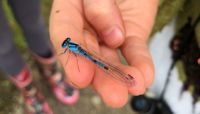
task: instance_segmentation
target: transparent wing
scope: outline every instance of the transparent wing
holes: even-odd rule
[[[121,70],[117,67],[110,64],[106,62],[103,63],[107,66],[108,66],[109,69],[107,70],[103,70],[105,71],[109,74],[114,78],[121,81],[122,82],[129,86],[130,86],[134,85],[134,81],[135,81],[133,76],[129,75],[131,74],[126,74]]]
[[[121,82],[128,86],[130,86],[134,85],[135,81],[134,77],[129,74],[124,73],[121,69],[114,65],[110,63],[103,59],[99,55],[94,52],[91,52],[87,51],[84,47],[83,49],[87,55],[88,55],[94,59],[104,64],[105,66],[105,68],[101,68],[113,78],[120,81]]]

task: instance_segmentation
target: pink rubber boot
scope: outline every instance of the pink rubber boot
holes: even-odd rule
[[[32,78],[27,68],[24,68],[19,74],[15,76],[11,76],[10,79],[22,92],[24,97],[25,105],[27,110],[26,110],[28,114],[53,114],[53,113],[47,102],[45,100],[43,96],[37,89],[37,88],[34,87],[32,83]]]
[[[57,63],[56,62],[56,58],[54,56],[50,58],[43,58],[35,54],[33,54],[33,56],[36,60],[38,62],[38,66],[41,74],[45,76],[46,78],[47,79],[52,91],[57,99],[62,103],[66,105],[71,105],[77,102],[79,98],[79,91],[71,86],[66,82],[64,74],[59,68]]]

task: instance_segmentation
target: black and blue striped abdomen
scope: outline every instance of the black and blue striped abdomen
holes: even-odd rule
[[[86,51],[80,48],[79,50],[79,54],[90,60],[96,64],[100,67],[105,68],[103,69],[107,68],[104,66],[106,65],[101,62],[95,59],[88,55]]]

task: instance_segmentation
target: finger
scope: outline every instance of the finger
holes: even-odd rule
[[[134,95],[140,95],[144,93],[146,89],[144,77],[143,79],[143,76],[138,68],[134,66],[128,66],[121,64],[120,63],[120,59],[116,51],[114,51],[107,47],[101,47],[102,52],[104,52],[104,56],[109,59],[106,61],[110,61],[108,62],[115,64],[113,65],[118,66],[119,69],[126,74],[127,74],[131,75],[134,79],[133,84],[132,86],[126,86],[131,94]]]
[[[101,97],[104,102],[109,106],[113,108],[117,108],[121,107],[125,105],[128,99],[128,90],[126,86],[124,85],[123,85],[116,80],[110,77],[111,76],[102,70],[103,69],[97,68],[93,82],[93,86],[94,88]],[[111,54],[106,54],[111,52],[107,52],[105,51],[109,51],[108,50],[101,48],[101,52],[105,52],[103,55],[107,58]],[[112,59],[117,60],[115,61],[119,62],[119,60],[116,53],[114,52],[112,52]]]
[[[95,77],[93,82],[93,86],[97,92],[101,97],[104,102],[109,106],[113,108],[118,108],[123,107],[126,103],[128,99],[128,92],[127,88],[123,85],[121,85],[114,80],[108,77],[110,76],[104,72],[101,71],[101,69],[97,69]]]
[[[122,64],[120,64],[120,59],[116,51],[113,50],[115,49],[111,49],[107,47],[103,46],[101,48],[101,52],[104,52],[105,59],[106,58],[109,60],[106,60],[112,63],[117,63],[113,65],[117,65],[120,69],[123,72],[127,74],[129,74],[134,78],[134,82],[133,86],[127,86],[129,91],[132,95],[140,95],[144,93],[146,89],[144,77],[143,79],[143,76],[138,68],[134,66],[126,66]]]
[[[66,50],[62,48],[61,45],[65,39],[66,37],[70,37],[72,42],[74,42],[78,44],[84,44],[83,27],[83,22],[81,12],[81,4],[79,1],[69,0],[68,1],[64,0],[55,0],[53,3],[50,20],[50,32],[51,40],[54,46],[56,51],[58,54]],[[76,57],[71,51],[70,56],[70,57],[66,66],[66,61],[68,56],[65,54],[63,54],[59,56],[58,57],[65,70],[68,75],[68,80],[75,85],[79,87],[84,87],[88,85],[91,81],[94,73],[94,67],[91,62],[85,59],[84,57],[78,56]]]
[[[146,42],[142,41],[141,41],[136,38],[128,37],[130,38],[127,38],[121,49],[123,54],[130,65],[136,67],[140,72],[145,81],[145,86],[147,87],[151,85],[153,81],[154,73],[154,68],[151,57],[149,53],[148,48]]]
[[[115,48],[122,44],[124,40],[124,35],[125,33],[121,17],[119,10],[116,4],[115,5],[115,0],[83,0],[84,8],[84,12],[86,17],[90,24],[92,24],[92,25],[98,33],[101,38],[107,45]]]
[[[121,107],[127,102],[128,94],[128,90],[134,95],[138,95],[143,94],[145,90],[144,81],[143,77],[142,76],[138,70],[132,67],[125,66],[123,65],[119,65],[120,60],[115,50],[110,50],[110,49],[102,46],[101,51],[105,53],[103,54],[106,58],[110,58],[109,61],[109,62],[116,63],[118,63],[119,68],[126,73],[127,73],[131,74],[134,78],[134,85],[128,89],[126,85],[125,87],[125,84],[119,83],[120,81],[113,78],[108,74],[100,69],[97,69],[97,70],[93,83],[93,85],[96,90],[100,95],[106,104],[107,104],[112,107]],[[115,65],[117,64],[113,64]]]
[[[147,43],[148,38],[152,28],[154,22],[154,18],[156,14],[157,6],[157,0],[151,0],[146,3],[148,1],[144,0],[141,0],[136,2],[133,0],[134,1],[130,1],[130,3],[124,3],[124,5],[128,4],[135,3],[135,8],[132,12],[132,15],[129,16],[129,18],[125,18],[124,21],[125,21],[126,37],[125,41],[122,47],[122,52],[125,57],[130,65],[134,66],[138,69],[139,69],[143,76],[145,80],[145,84],[147,88],[149,86],[152,84],[154,75],[154,70],[152,60],[148,50]]]

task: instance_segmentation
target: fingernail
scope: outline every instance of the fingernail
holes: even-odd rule
[[[123,39],[123,34],[122,30],[118,27],[116,26],[112,26],[114,27],[111,27],[103,31],[102,34],[103,40],[109,45],[114,46],[118,46],[122,43]]]

